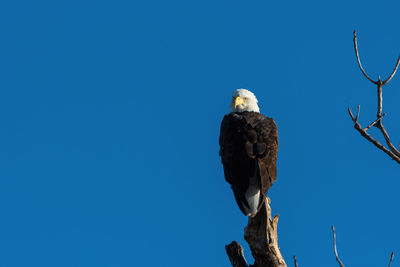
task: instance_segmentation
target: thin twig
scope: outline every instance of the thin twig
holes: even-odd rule
[[[359,117],[360,111],[360,105],[358,105],[357,110],[357,114],[355,119],[357,122]]]
[[[357,121],[355,121],[355,119],[349,107],[348,110],[350,116],[354,123],[354,128],[366,139],[373,144],[379,149],[381,150],[388,155],[394,160],[398,163],[400,164],[400,157],[399,157],[391,151],[389,150],[378,141],[376,140],[365,131]]]
[[[354,117],[350,108],[348,108],[348,112],[353,122],[356,123],[357,122]]]
[[[337,262],[339,263],[341,267],[345,267],[344,266],[338,255],[336,245],[336,238],[335,229],[333,225],[332,226],[333,235],[334,243],[334,251],[336,258]]]
[[[365,77],[371,82],[375,84],[377,84],[377,82],[373,80],[367,75],[362,66],[359,56],[357,44],[357,39],[356,32],[354,29],[353,34],[353,39],[354,47],[357,59],[358,64],[360,69]]]
[[[297,261],[296,256],[293,256],[295,267],[298,267],[298,265]],[[389,267],[390,267],[390,266],[389,265]]]
[[[386,116],[386,113],[383,114],[383,115],[373,122],[368,126],[367,127],[362,130],[365,131],[366,131],[373,126],[384,117]]]
[[[377,125],[377,128],[380,129],[381,132],[384,137],[385,140],[388,146],[393,153],[394,154],[398,157],[400,158],[400,153],[394,146],[391,142],[388,134],[381,121],[379,121]]]
[[[383,99],[382,94],[382,82],[379,77],[378,79],[377,90],[377,101],[378,99],[377,106],[377,118],[381,116],[382,112],[382,100],[383,102],[382,97]]]
[[[384,81],[383,81],[382,85],[385,85],[386,84],[392,79],[396,72],[400,63],[400,57],[399,55],[397,62],[393,71],[389,77]]]
[[[389,265],[389,267],[391,267],[391,264],[394,256],[394,252],[392,252],[391,255]],[[297,267],[297,266],[296,265],[296,267]]]

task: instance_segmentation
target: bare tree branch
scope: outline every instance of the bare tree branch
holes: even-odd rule
[[[382,85],[385,85],[386,84],[392,79],[396,72],[400,63],[400,56],[399,56],[396,64],[393,71],[389,77],[384,81],[383,80]]]
[[[233,267],[248,267],[248,266],[243,253],[243,249],[240,245],[240,244],[235,241],[234,241],[227,245],[226,244],[225,248],[231,263]]]
[[[391,267],[391,264],[394,256],[394,252],[392,252],[391,255],[389,265],[389,267]]]
[[[388,155],[394,160],[400,164],[400,158],[397,157],[393,152],[389,150],[378,141],[376,140],[367,133],[355,119],[352,113],[350,108],[348,108],[348,112],[354,123],[354,128],[365,138],[370,142],[376,146],[376,147],[384,152]]]
[[[357,110],[357,114],[355,119],[357,122],[359,117],[360,111],[360,105],[358,105]]]
[[[383,100],[381,99],[383,99],[382,92],[382,86],[383,86],[381,81],[380,78],[379,78],[377,86],[377,98],[378,102],[377,109],[377,117],[379,117],[382,113],[382,104]]]
[[[400,153],[394,146],[391,142],[387,132],[383,125],[381,120],[379,120],[375,126],[379,129],[384,137],[385,140],[392,153],[398,158],[400,158]]]
[[[344,267],[344,266],[338,255],[336,245],[336,238],[335,229],[333,225],[332,225],[331,229],[332,228],[334,243],[334,251],[336,258],[337,262],[339,263],[340,267]]]
[[[354,47],[357,59],[358,64],[360,69],[365,77],[371,82],[375,84],[377,84],[377,81],[372,80],[366,73],[363,68],[360,60],[358,51],[357,42],[356,30],[354,30],[353,33],[353,39]]]
[[[381,81],[380,76],[377,81],[372,80],[366,73],[363,68],[360,61],[357,44],[357,40],[356,31],[353,31],[353,42],[357,60],[360,69],[363,74],[368,80],[377,85],[377,119],[368,126],[364,128],[360,125],[358,121],[360,110],[360,105],[358,108],[356,117],[354,117],[349,107],[348,110],[349,114],[351,118],[354,123],[354,127],[366,139],[388,155],[395,161],[400,164],[400,151],[393,145],[385,128],[383,125],[382,120],[385,115],[386,114],[382,114],[382,104],[383,100],[382,93],[382,87],[388,83],[392,79],[396,72],[399,66],[400,62],[400,56],[398,59],[394,69],[389,77],[385,81]],[[377,127],[380,131],[384,138],[388,147],[387,148],[372,137],[368,133],[367,135],[367,130],[373,126]]]
[[[368,126],[362,130],[366,131],[373,126],[380,120],[385,116],[387,115],[385,114],[384,114],[379,118],[377,119]]]
[[[298,265],[297,261],[296,256],[293,256],[295,267],[298,267]],[[390,266],[389,265],[389,267],[390,267]]]

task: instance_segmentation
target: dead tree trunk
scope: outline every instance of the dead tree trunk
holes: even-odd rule
[[[249,266],[258,267],[286,267],[286,264],[281,254],[278,244],[277,227],[279,215],[271,216],[270,199],[266,197],[264,206],[257,214],[254,218],[248,217],[248,224],[245,228],[244,237],[250,247],[253,257],[255,260],[254,264]],[[248,265],[243,254],[243,250],[239,243],[235,241],[226,246],[226,251],[233,267],[247,267]]]

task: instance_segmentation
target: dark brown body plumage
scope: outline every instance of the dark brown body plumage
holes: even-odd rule
[[[245,111],[226,114],[222,121],[219,141],[220,145],[220,154],[223,166],[226,181],[231,184],[237,202],[242,212],[246,215],[243,205],[247,205],[244,195],[249,186],[249,181],[251,177],[258,176],[262,195],[262,201],[270,188],[277,177],[276,163],[278,148],[278,134],[277,127],[273,119],[256,112],[251,112]]]

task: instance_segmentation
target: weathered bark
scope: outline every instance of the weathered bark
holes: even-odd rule
[[[235,241],[232,241],[230,244],[225,246],[227,254],[228,254],[230,261],[233,267],[246,267],[248,266],[243,253],[243,249],[240,245],[240,244]]]
[[[254,218],[249,217],[248,224],[245,228],[244,237],[250,247],[255,263],[250,266],[259,267],[286,267],[286,264],[281,254],[278,244],[277,230],[278,218],[280,216],[276,215],[271,221],[271,216],[270,199],[266,196],[265,204]],[[238,267],[248,266],[243,255],[242,249],[237,242],[233,241],[232,243],[226,246],[226,250],[233,266],[240,266]]]

